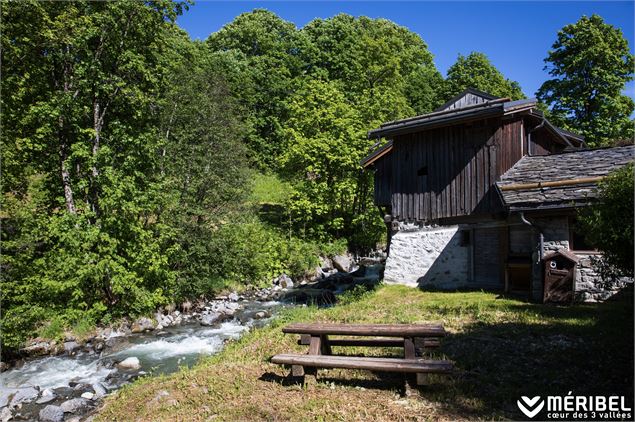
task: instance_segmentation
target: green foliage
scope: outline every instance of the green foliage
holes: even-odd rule
[[[235,280],[267,285],[276,276],[285,273],[293,277],[301,276],[309,269],[318,265],[317,257],[320,252],[318,245],[295,238],[288,238],[281,231],[270,227],[253,217],[244,217],[233,222],[224,224],[215,231],[210,242],[209,257],[213,257],[211,273],[222,274],[226,280]]]
[[[292,220],[300,232],[310,237],[322,240],[341,237],[350,237],[356,228],[355,218],[363,214],[364,201],[369,201],[367,174],[359,170],[359,162],[373,144],[364,135],[358,111],[350,105],[336,83],[310,79],[287,101],[290,114],[286,131],[288,147],[281,159],[282,167],[286,176],[294,182],[294,195],[289,206]],[[382,232],[371,233],[369,244],[359,246],[373,247]],[[370,217],[377,220],[378,214]]]
[[[634,269],[634,201],[635,181],[634,166],[631,164],[611,174],[607,179],[600,183],[599,201],[587,209],[580,211],[579,216],[580,225],[590,243],[597,247],[603,254],[602,260],[596,262],[598,269],[606,282],[611,282],[622,276],[632,277]]]
[[[250,176],[253,186],[249,197],[249,201],[256,204],[285,204],[289,199],[292,192],[292,188],[290,184],[280,179],[275,173],[265,174],[253,172]]]
[[[612,140],[632,139],[634,134],[633,123],[630,117],[635,109],[635,104],[631,98],[622,93],[627,82],[633,79],[633,56],[622,31],[608,24],[597,14],[590,17],[584,16],[577,22],[566,26],[559,31],[557,38],[547,56],[545,69],[552,78],[544,83],[536,94],[538,98],[550,106],[551,118],[562,127],[583,134],[590,146],[609,146]]]
[[[526,98],[517,82],[506,79],[502,74],[489,60],[485,54],[478,52],[473,52],[466,56],[459,54],[456,62],[448,69],[447,76],[445,83],[445,99],[447,100],[468,88],[474,88],[499,97],[508,97],[514,100]]]
[[[276,159],[284,149],[281,133],[286,113],[284,100],[291,90],[294,78],[302,74],[306,67],[304,57],[307,49],[312,48],[305,36],[291,23],[283,20],[271,12],[263,9],[256,9],[251,12],[239,15],[235,20],[210,36],[206,43],[212,52],[232,54],[235,59],[234,66],[240,76],[236,77],[234,91],[240,101],[249,111],[248,120],[254,130],[246,139],[254,154],[252,163],[262,169],[276,166]]]

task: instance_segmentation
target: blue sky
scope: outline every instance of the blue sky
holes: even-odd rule
[[[177,22],[193,39],[204,39],[240,14],[258,8],[265,8],[300,27],[316,18],[327,18],[340,13],[389,19],[419,34],[434,55],[437,68],[444,74],[456,59],[458,54],[468,54],[472,51],[482,51],[506,77],[518,81],[526,94],[531,97],[548,76],[543,69],[547,52],[555,40],[557,31],[565,25],[576,21],[583,15],[599,14],[610,24],[620,28],[628,40],[632,51],[634,47],[634,25],[635,1],[590,1],[528,2],[508,1],[466,2],[450,1],[442,2],[408,1],[404,2],[358,1],[198,1]],[[627,90],[628,95],[634,96],[635,83],[630,83]]]

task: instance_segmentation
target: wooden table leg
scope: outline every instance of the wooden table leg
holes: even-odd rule
[[[311,335],[308,354],[311,355],[318,355],[322,354],[323,345],[322,340],[322,336],[318,335]],[[304,384],[317,384],[317,368],[311,367],[303,368],[305,376]],[[307,375],[309,376],[307,380]]]
[[[404,338],[404,355],[405,359],[416,359],[415,339],[411,338]],[[427,376],[423,373],[416,373],[416,385],[420,386],[428,384]]]

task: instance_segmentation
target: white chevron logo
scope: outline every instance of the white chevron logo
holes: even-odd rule
[[[540,412],[544,406],[544,401],[540,400],[540,396],[536,396],[531,399],[525,396],[521,397],[522,401],[517,399],[517,404],[519,408],[527,417],[532,418]],[[539,403],[533,410],[529,410],[534,407],[539,401]],[[526,408],[525,403],[527,406]]]

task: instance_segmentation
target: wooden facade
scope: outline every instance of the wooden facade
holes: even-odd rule
[[[496,186],[501,176],[526,155],[547,155],[561,152],[568,148],[577,148],[584,144],[578,135],[553,127],[536,108],[535,100],[508,101],[474,90],[467,91],[451,99],[435,112],[429,114],[387,123],[368,133],[373,136],[390,138],[390,142],[377,149],[362,162],[365,168],[372,166],[375,172],[374,202],[394,221],[419,222],[426,224],[449,224],[473,222],[490,219],[505,210]]]
[[[429,223],[449,218],[480,214],[491,214],[501,211],[501,205],[494,184],[502,174],[521,158],[525,149],[523,119],[504,120],[497,118],[473,123],[445,127],[398,136],[394,140],[392,153],[381,158],[375,164],[375,200],[377,205],[390,207],[392,218],[403,221],[420,221]]]

